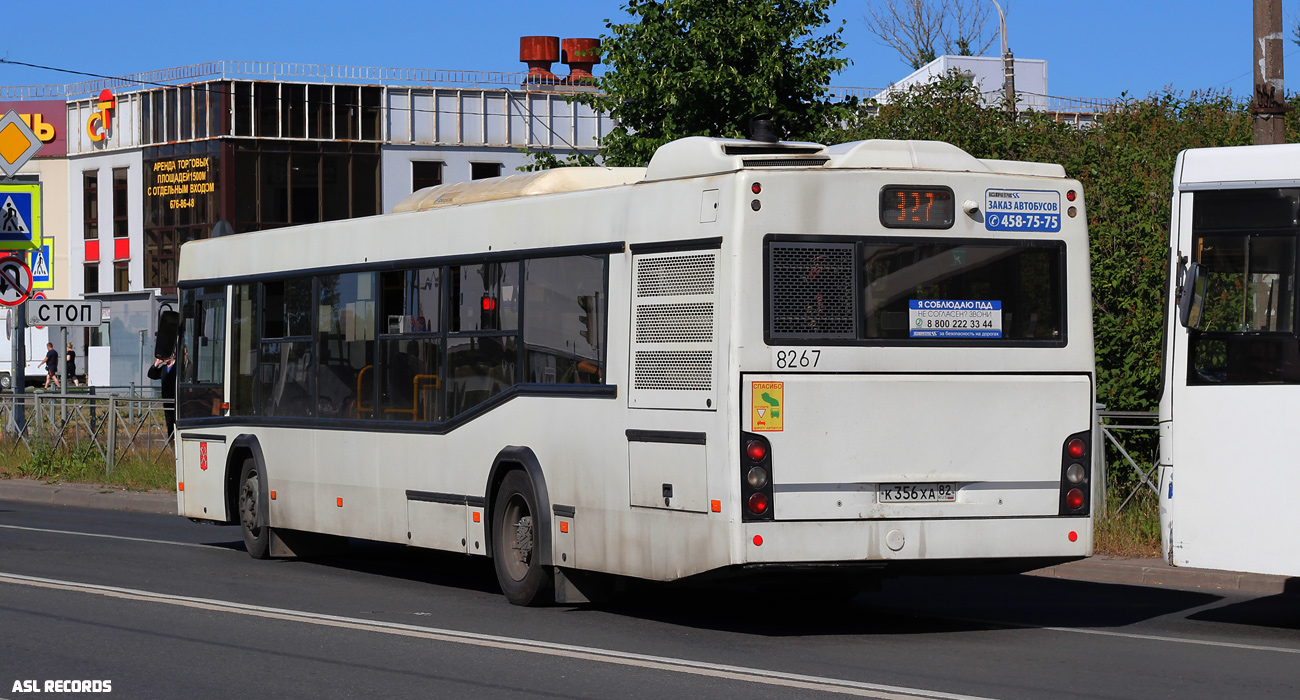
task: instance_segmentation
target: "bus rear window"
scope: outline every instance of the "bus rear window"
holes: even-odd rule
[[[1063,300],[1064,244],[1058,241],[960,242],[937,240],[868,240],[861,243],[862,337],[867,340],[956,340],[976,343],[991,342],[1062,341],[1064,334]]]

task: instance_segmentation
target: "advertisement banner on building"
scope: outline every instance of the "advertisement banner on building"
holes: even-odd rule
[[[67,155],[67,136],[66,132],[67,110],[65,102],[57,100],[40,100],[36,101],[0,101],[0,114],[4,114],[12,110],[17,112],[26,125],[30,127],[42,144],[36,158],[55,157],[63,157]]]

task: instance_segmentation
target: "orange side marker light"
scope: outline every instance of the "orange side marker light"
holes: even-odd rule
[[[270,496],[271,500],[276,500],[277,497],[275,489],[270,491]]]
[[[711,511],[715,513],[721,513],[721,504],[720,500],[711,500]]]
[[[336,500],[336,503],[337,507],[343,507],[343,498],[339,496]]]
[[[560,521],[560,529],[561,533],[569,533],[569,523],[566,521]]]
[[[178,491],[184,492],[184,482],[178,482]]]
[[[478,523],[481,521],[481,513],[475,510],[472,514],[472,518],[473,522]]]

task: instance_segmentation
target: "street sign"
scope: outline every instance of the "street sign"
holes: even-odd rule
[[[17,257],[9,256],[0,259],[0,305],[7,306],[17,306],[27,300],[31,292],[32,278],[31,271],[24,261]]]
[[[28,262],[33,274],[33,289],[52,289],[54,285],[52,270],[53,257],[52,253],[53,239],[49,238],[44,238],[40,247],[28,251]]]
[[[0,171],[9,179],[18,174],[20,168],[41,149],[42,143],[34,131],[21,118],[17,111],[10,109],[0,120]]]
[[[101,300],[61,300],[33,299],[27,303],[27,319],[29,323],[45,326],[97,326],[101,323],[102,305]]]
[[[41,183],[0,183],[0,249],[31,249],[41,246],[42,210]]]

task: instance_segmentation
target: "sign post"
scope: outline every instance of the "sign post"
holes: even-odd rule
[[[14,315],[13,352],[11,366],[11,385],[16,398],[13,413],[16,434],[21,435],[24,423],[24,412],[22,403],[20,398],[25,387],[26,354],[25,347],[25,334],[26,324],[23,303],[30,295],[32,278],[30,269],[20,258],[9,256],[0,259],[0,305],[15,307]]]
[[[67,361],[68,327],[81,327],[98,326],[102,317],[102,302],[98,300],[52,300],[41,298],[33,298],[22,306],[34,324],[61,327],[61,340],[58,351],[63,360],[60,366],[60,389],[65,395],[68,390],[68,365]]]

